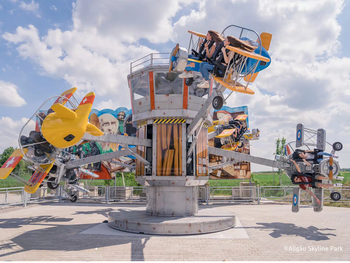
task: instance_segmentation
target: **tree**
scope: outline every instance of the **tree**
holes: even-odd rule
[[[282,137],[282,139],[279,139],[279,137],[276,141],[276,152],[273,154],[276,155],[285,156],[285,152],[284,148],[286,144],[286,138]],[[281,174],[282,176],[282,170],[280,169],[278,169],[279,177],[279,184],[282,185]]]

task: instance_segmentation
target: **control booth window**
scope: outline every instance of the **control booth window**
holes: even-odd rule
[[[182,91],[183,79],[182,79],[178,77],[179,73],[174,73],[170,72],[172,73],[156,73],[155,76],[155,94],[159,95],[162,94],[182,94]]]
[[[149,95],[149,78],[148,74],[143,74],[137,76],[132,79],[131,80],[131,86],[134,99],[136,100]]]

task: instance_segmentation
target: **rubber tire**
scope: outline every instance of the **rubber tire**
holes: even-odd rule
[[[341,198],[341,194],[340,193],[335,191],[336,192],[332,192],[330,195],[331,199],[334,201],[339,201]]]
[[[54,177],[52,177],[48,179],[47,184],[47,185],[49,189],[54,190],[58,188],[59,186],[60,185],[53,182],[57,179]]]
[[[193,78],[187,78],[185,79],[185,83],[187,86],[191,86],[193,84],[194,80]]]
[[[212,102],[212,105],[215,110],[217,110],[221,109],[224,103],[223,97],[219,96],[218,96],[214,97],[214,98]]]
[[[74,195],[72,195],[69,199],[69,201],[74,203],[75,202],[77,201],[78,197],[76,194]]]
[[[332,146],[335,151],[340,151],[344,148],[343,147],[342,143],[338,142],[335,142]]]
[[[237,148],[243,148],[244,144],[243,142],[240,142]]]

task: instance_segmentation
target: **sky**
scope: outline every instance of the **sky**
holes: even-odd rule
[[[234,92],[227,101],[227,106],[234,107],[248,105],[251,128],[257,128],[261,131],[260,140],[251,142],[251,155],[274,159],[275,139],[284,137],[289,141],[295,140],[296,126],[299,122],[312,129],[324,128],[327,132],[327,141],[331,143],[339,141],[345,146],[338,159],[342,168],[350,168],[350,11],[349,2],[338,0],[281,0],[277,1],[265,0],[147,0],[143,1],[129,0],[110,1],[106,0],[52,0],[48,1],[22,0],[0,0],[0,153],[8,146],[17,146],[18,134],[23,125],[47,98],[57,95],[74,86],[78,87],[77,98],[82,99],[90,90],[96,93],[94,108],[101,110],[106,108],[131,107],[127,79],[131,62],[151,53],[170,52],[177,43],[188,48],[189,37],[188,30],[205,33],[210,29],[221,32],[228,25],[235,24],[260,32],[267,32],[273,35],[269,52],[272,59],[270,67],[261,73],[250,88],[256,92],[254,96]],[[252,164],[252,171],[266,170],[270,168]]]

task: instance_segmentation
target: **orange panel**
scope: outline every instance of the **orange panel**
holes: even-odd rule
[[[134,114],[133,102],[132,91],[131,82],[129,78],[128,82],[130,93],[130,97],[132,110],[132,114]]]
[[[154,88],[154,84],[153,71],[150,71],[149,73],[150,89],[150,98],[151,106],[151,110],[154,110],[155,108],[155,99]]]
[[[185,78],[184,80],[184,84],[183,97],[183,109],[187,109],[188,105],[188,87],[185,82]]]
[[[206,38],[206,34],[204,34],[197,32],[189,30],[188,29],[188,33],[193,34],[191,35],[195,35],[199,37]]]

